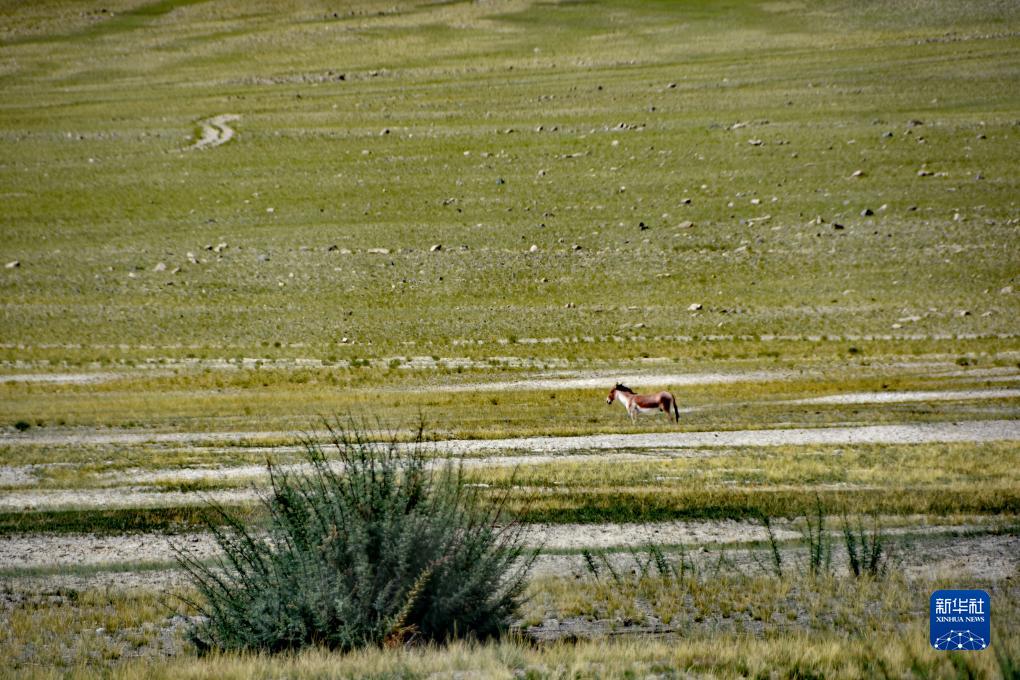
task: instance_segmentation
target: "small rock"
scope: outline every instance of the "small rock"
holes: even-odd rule
[[[693,303],[688,306],[688,311],[698,311],[703,309],[703,305],[699,303]]]
[[[430,247],[430,252],[438,252],[442,250],[442,245],[440,244],[435,244]]]
[[[957,312],[957,316],[962,317],[970,316],[971,312],[968,310],[960,310]]]
[[[832,224],[834,230],[841,230],[845,229],[844,225],[843,225],[839,223],[833,223],[833,226]]]
[[[270,207],[266,209],[267,214],[268,213],[271,214],[275,213],[275,208],[271,207]]]
[[[390,250],[387,248],[369,248],[366,252],[370,254],[386,255],[390,254]]]
[[[689,205],[692,203],[692,199],[688,198],[684,198],[679,202],[683,205]]]
[[[888,131],[882,134],[882,138],[891,138],[895,135],[892,131]]]
[[[159,262],[154,266],[153,271],[158,272],[162,272],[166,270],[167,269],[167,265],[163,262]]]
[[[354,252],[351,250],[346,248],[342,248],[339,250],[339,254],[344,255],[350,255]]]
[[[921,169],[917,171],[917,176],[921,177],[925,177],[933,175],[934,173],[926,169]]]
[[[270,261],[270,256],[267,254],[260,254],[257,258],[259,262],[266,262]]]
[[[504,179],[502,178],[497,178],[496,183],[498,185],[503,185],[506,183]]]
[[[860,214],[865,217],[874,215],[874,211],[873,210],[869,208],[864,208],[866,209],[862,210]]]
[[[225,242],[220,242],[212,249],[216,253],[221,253],[228,248],[228,244]]]
[[[864,176],[864,172],[861,170],[855,170],[851,175],[852,178],[858,178]]]
[[[380,132],[380,136],[384,136],[389,135],[391,131],[390,130],[389,128],[383,128]]]
[[[763,140],[759,139],[750,139],[752,140],[748,140],[748,143],[753,146],[760,146],[764,144]]]
[[[529,253],[534,253],[538,252],[539,248],[536,244],[533,244],[529,249]]]
[[[171,270],[172,275],[173,274],[177,274],[181,272],[182,270],[182,268],[178,266]]]
[[[338,250],[338,246],[334,244],[326,248],[327,252],[335,252]]]
[[[189,251],[186,253],[186,257],[191,264],[200,264],[196,256],[193,252]]]
[[[580,251],[582,250],[582,246],[578,244],[573,244],[572,249],[572,250],[576,251]]]
[[[14,260],[5,264],[5,268],[10,269],[20,268],[21,264],[19,260]]]
[[[641,231],[647,230],[649,227],[642,221],[640,221],[638,226]]]
[[[688,229],[694,227],[694,222],[688,220],[682,222],[677,225],[678,228],[683,229]]]
[[[919,127],[924,125],[923,121],[917,119],[913,119],[908,121],[906,126],[909,128]]]
[[[1003,295],[1007,295],[1013,293],[1013,289],[1014,290],[1012,285],[1008,285],[1000,289],[999,293]]]

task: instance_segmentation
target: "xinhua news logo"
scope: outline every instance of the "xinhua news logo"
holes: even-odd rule
[[[946,651],[963,650],[978,651],[988,648],[990,642],[990,596],[984,590],[939,590],[932,593],[930,600],[930,644],[934,649]]]

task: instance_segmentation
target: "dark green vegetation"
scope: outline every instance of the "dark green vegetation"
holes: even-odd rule
[[[304,356],[351,358],[392,354],[530,353],[529,338],[558,338],[563,353],[637,356],[645,347],[615,338],[658,337],[657,353],[686,355],[676,336],[1013,334],[1019,310],[1016,293],[999,294],[1017,277],[1018,40],[1016,4],[993,1],[888,3],[624,2],[576,3],[347,3],[341,11],[321,3],[116,2],[108,14],[69,11],[59,3],[5,9],[0,57],[3,203],[0,254],[20,267],[2,270],[0,321],[9,359],[53,345],[98,360],[120,346],[178,356],[193,352],[256,355],[299,344]],[[223,146],[186,152],[200,121],[225,113],[237,114],[235,138]],[[1016,347],[1015,340],[990,339],[988,348]]]
[[[200,650],[261,650],[277,652],[317,645],[345,651],[373,644],[399,646],[408,641],[444,642],[464,635],[487,640],[508,627],[519,609],[532,557],[523,559],[522,524],[509,523],[499,507],[485,507],[451,459],[438,469],[429,467],[429,455],[422,437],[406,449],[395,441],[381,444],[366,440],[356,426],[335,430],[331,448],[344,469],[336,471],[319,444],[308,443],[307,458],[312,470],[305,474],[271,473],[272,492],[262,501],[268,520],[268,536],[221,507],[221,522],[207,522],[224,556],[211,565],[182,550],[179,561],[201,595],[191,605],[207,619],[195,626],[190,635]]]

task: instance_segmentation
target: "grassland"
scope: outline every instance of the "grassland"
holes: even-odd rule
[[[336,17],[321,3],[277,5],[161,2],[99,17],[51,18],[49,30],[33,31],[39,11],[8,9],[3,54],[3,259],[22,263],[2,276],[4,344],[11,359],[40,346],[68,347],[93,359],[153,347],[170,356],[211,349],[222,355],[259,356],[268,348],[300,345],[305,356],[354,358],[407,353],[449,355],[480,343],[516,354],[521,340],[555,338],[582,357],[609,343],[611,355],[638,356],[645,345],[611,338],[656,337],[666,356],[685,355],[686,344],[668,338],[705,335],[990,336],[987,348],[1012,348],[1018,307],[1016,294],[999,294],[1016,278],[1016,9],[1007,2],[928,3],[891,9],[875,4],[615,3],[597,10],[574,4],[436,5],[355,3]],[[233,142],[201,153],[183,153],[199,121],[220,112],[240,115]]]
[[[804,550],[796,538],[779,541],[791,568],[770,574],[767,541],[718,539],[686,579],[559,573],[536,576],[514,637],[497,643],[268,658],[232,655],[198,658],[183,637],[185,622],[158,595],[174,565],[141,554],[119,561],[75,563],[74,550],[109,537],[167,535],[188,542],[210,517],[204,498],[225,498],[252,523],[261,517],[247,490],[265,485],[259,466],[301,462],[300,433],[319,429],[322,416],[352,413],[400,436],[422,416],[437,439],[461,440],[997,422],[1018,419],[1020,375],[1020,5],[1000,0],[863,1],[655,0],[432,2],[421,0],[113,0],[94,7],[64,0],[0,1],[0,444],[0,540],[37,537],[53,550],[53,560],[0,568],[0,675],[160,677],[471,677],[758,677],[997,677],[1018,673],[1016,530],[1020,509],[1020,449],[1016,440],[576,449],[562,456],[515,448],[464,453],[471,482],[487,494],[507,490],[521,520],[563,527],[604,524],[625,537],[629,522],[774,522],[793,528],[822,502],[838,543],[838,518],[877,518],[897,549],[928,557],[879,579],[852,579],[843,566],[816,577],[792,566]],[[989,588],[996,606],[995,654],[941,655],[926,647],[923,610],[932,587]],[[621,375],[674,391],[683,410],[680,424],[628,420],[604,393]],[[227,114],[234,136],[226,144],[191,150],[209,119]],[[576,565],[584,549],[571,546],[545,556]],[[632,547],[621,537],[604,553],[625,563]],[[670,543],[669,558],[682,561],[696,546]]]

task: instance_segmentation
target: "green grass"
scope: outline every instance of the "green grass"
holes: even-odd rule
[[[996,677],[1018,653],[1015,627],[998,624],[989,653],[956,656],[935,652],[927,646],[926,609],[931,590],[960,584],[941,580],[910,582],[895,574],[882,580],[827,577],[745,575],[725,569],[715,574],[688,572],[682,580],[626,575],[612,585],[590,577],[537,579],[531,586],[528,610],[519,624],[528,627],[553,618],[569,627],[574,622],[589,623],[622,633],[617,639],[573,640],[535,645],[517,637],[484,645],[459,642],[446,647],[424,646],[334,654],[315,649],[296,655],[215,654],[199,658],[182,639],[182,627],[173,625],[167,605],[188,592],[172,591],[165,596],[145,591],[56,589],[29,595],[16,590],[5,592],[9,613],[0,632],[0,657],[8,669],[22,677],[47,677],[61,673],[80,677],[101,674],[116,677],[418,677],[465,672],[491,677],[630,677],[682,671],[739,677],[777,671],[793,677],[899,677],[907,673],[956,677],[953,667],[963,667],[979,677]],[[1009,621],[1017,614],[1017,592],[1013,586],[975,581],[969,584],[991,592],[999,621]],[[624,634],[655,621],[675,632],[665,641]]]
[[[371,3],[351,5],[352,17],[298,1],[265,13],[247,3],[156,3],[92,22],[72,18],[67,29],[32,30],[33,10],[12,6],[0,74],[6,97],[0,111],[5,147],[2,255],[23,264],[0,277],[6,344],[67,346],[94,359],[110,353],[101,346],[211,348],[220,355],[301,343],[306,354],[448,353],[465,339],[516,354],[523,350],[509,338],[594,338],[575,347],[578,355],[645,352],[642,343],[615,343],[613,336],[1015,334],[1017,295],[998,293],[1016,276],[1014,148],[1017,142],[1016,9],[998,2],[927,4],[925,11],[828,1],[808,12],[748,1],[724,3],[605,3],[599,11],[563,4],[397,6],[380,17]],[[240,114],[235,141],[201,153],[181,153],[199,119],[225,112]],[[258,66],[245,57],[257,44]],[[228,242],[221,255],[204,248]],[[921,317],[893,329],[902,316]]]

